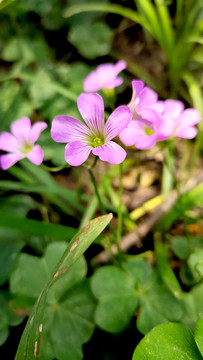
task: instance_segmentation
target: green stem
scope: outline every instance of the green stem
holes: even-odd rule
[[[171,138],[166,145],[165,152],[165,156],[163,168],[162,187],[162,194],[164,195],[168,195],[171,189],[173,188],[175,176],[174,175],[174,164],[175,166],[174,159],[174,142]]]
[[[97,186],[96,182],[92,169],[94,167],[88,167],[88,170],[93,184],[96,196],[102,212],[104,216],[107,213],[102,202]],[[114,229],[110,223],[109,225],[108,225],[114,236],[116,237],[116,233]]]
[[[118,213],[118,220],[117,237],[117,241],[119,247],[120,240],[122,236],[122,196],[123,192],[122,179],[123,168],[123,164],[121,163],[119,166],[119,196]]]
[[[69,166],[68,165],[67,163],[63,165],[56,167],[52,167],[46,166],[46,165],[42,163],[41,166],[41,167],[47,171],[52,172],[57,172]]]

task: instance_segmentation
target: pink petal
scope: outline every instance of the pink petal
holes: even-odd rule
[[[150,108],[151,109],[157,112],[157,114],[162,115],[164,113],[165,107],[164,103],[166,102],[163,101],[157,101],[157,102],[151,105]]]
[[[118,61],[114,66],[115,72],[115,74],[121,73],[120,72],[126,68],[127,66],[126,62],[123,60]]]
[[[165,109],[164,116],[167,115],[165,116],[176,118],[181,114],[184,109],[184,105],[181,101],[170,99],[169,99],[164,102]]]
[[[102,97],[98,94],[89,93],[91,94],[82,93],[78,98],[77,105],[82,117],[85,121],[88,126],[95,135],[103,134],[104,128],[104,105]]]
[[[136,121],[131,121],[127,127],[120,133],[119,137],[123,144],[127,146],[131,146],[135,144],[137,136],[139,137],[143,132],[142,128],[140,127],[138,122]]]
[[[112,89],[119,86],[123,83],[123,79],[120,77],[118,77],[110,81],[106,82],[105,87],[108,89]]]
[[[12,166],[17,162],[25,157],[25,156],[18,153],[19,154],[13,153],[9,154],[1,155],[0,157],[0,161],[1,169],[6,170]]]
[[[141,91],[144,87],[144,82],[140,80],[133,80],[132,83],[132,94],[133,92],[131,101],[132,103],[135,99],[136,98],[138,97]]]
[[[54,141],[58,142],[65,143],[73,141],[81,140],[88,136],[90,131],[89,130],[85,124],[84,124],[80,121],[79,120],[69,116],[62,115],[54,118],[52,122],[51,131],[51,137],[52,137]]]
[[[100,81],[98,81],[98,75],[96,71],[92,71],[85,79],[83,85],[85,91],[88,92],[95,92],[99,90],[100,90],[101,86]]]
[[[108,162],[112,164],[118,164],[123,162],[126,156],[127,155],[125,150],[120,146],[114,142],[113,141],[109,141],[103,145],[92,150],[93,154],[97,156],[102,160]]]
[[[66,162],[73,166],[79,166],[86,161],[92,149],[87,145],[84,143],[80,141],[75,141],[66,145],[65,150],[65,158]]]
[[[175,134],[175,136],[183,138],[190,139],[194,138],[197,134],[198,130],[194,127],[188,127],[186,128],[178,129]]]
[[[126,128],[132,117],[132,114],[128,106],[122,105],[115,109],[108,119],[105,126],[106,136],[106,140],[108,141],[112,139],[116,136],[125,128]]]
[[[20,139],[25,139],[29,138],[30,133],[31,129],[31,122],[29,118],[27,117],[25,117],[23,118],[13,122],[11,125],[11,131],[13,134],[15,136]]]
[[[19,143],[15,137],[11,134],[8,132],[2,132],[0,136],[0,150],[12,152],[14,152],[18,151],[19,147]]]
[[[148,149],[154,146],[157,140],[157,135],[155,134],[151,135],[143,135],[136,139],[135,145],[137,149],[144,150],[144,149]]]
[[[26,157],[33,163],[36,165],[40,165],[42,163],[44,154],[42,149],[39,145],[35,145],[31,151],[30,151]]]
[[[200,122],[201,118],[200,112],[195,109],[191,108],[184,110],[183,112],[178,119],[178,126],[179,128],[188,127],[190,126],[195,125]]]
[[[140,100],[138,105],[137,106],[137,111],[140,112],[148,108],[155,103],[156,103],[157,99],[158,99],[158,95],[151,89],[149,87],[145,87],[140,93],[139,96]]]
[[[30,137],[32,142],[35,143],[35,142],[39,137],[42,131],[46,128],[47,128],[47,124],[44,122],[39,121],[39,122],[34,123],[31,129]]]

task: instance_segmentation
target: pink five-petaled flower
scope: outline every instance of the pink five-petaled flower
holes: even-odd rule
[[[14,121],[11,125],[11,133],[7,132],[2,132],[0,136],[0,150],[9,152],[9,154],[1,155],[0,158],[1,167],[4,171],[15,164],[15,163],[24,158],[28,158],[32,162],[37,165],[41,165],[43,158],[43,151],[39,145],[34,145],[35,141],[37,140],[41,133],[48,125],[44,122],[37,122],[31,126],[31,120],[27,117]]]
[[[115,65],[113,64],[103,64],[98,66],[97,69],[89,74],[84,81],[84,90],[87,92],[96,92],[101,89],[105,90],[106,89],[112,89],[122,84],[123,80],[121,77],[117,77],[117,76],[120,72],[126,68],[126,65],[125,61],[121,60],[122,61],[118,61]]]
[[[125,159],[126,153],[124,149],[116,143],[111,140],[119,134],[127,125],[131,119],[132,115],[128,107],[124,105],[119,107],[111,114],[106,123],[104,120],[104,105],[102,97],[97,94],[87,94],[83,93],[78,97],[77,106],[86,124],[72,117],[63,115],[53,119],[51,130],[51,137],[57,142],[68,143],[65,148],[65,158],[66,162],[73,166],[78,166],[85,162],[91,152],[102,160],[114,164],[119,164]]]
[[[200,114],[197,110],[193,108],[189,108],[184,110],[184,105],[181,101],[170,99],[164,101],[159,101],[151,107],[161,116],[162,120],[162,124],[160,128],[161,134],[162,132],[163,137],[167,138],[171,136],[175,136],[183,138],[192,139],[197,135],[197,129],[194,125],[200,122],[201,118]]]

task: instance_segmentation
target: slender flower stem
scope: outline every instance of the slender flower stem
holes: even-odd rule
[[[119,246],[120,241],[122,234],[122,196],[123,192],[122,179],[123,170],[123,166],[122,162],[119,166],[119,196],[118,213],[118,223],[117,234],[117,238],[118,248]]]
[[[96,182],[92,169],[92,167],[88,167],[88,170],[93,184],[96,196],[102,212],[105,216],[106,212],[106,211],[103,204],[99,193],[98,190]],[[111,225],[110,223],[109,225],[108,225],[114,236],[116,237],[116,233],[114,229]]]
[[[47,171],[52,172],[57,172],[64,169],[64,168],[69,167],[70,167],[67,163],[63,165],[56,167],[52,167],[46,166],[46,165],[42,163],[41,166],[41,167]]]

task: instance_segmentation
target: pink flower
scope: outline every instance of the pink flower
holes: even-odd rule
[[[11,133],[7,132],[2,132],[0,136],[0,150],[10,152],[10,154],[0,155],[1,165],[1,169],[5,170],[14,165],[18,161],[24,158],[28,158],[32,162],[37,165],[41,165],[43,158],[43,151],[39,145],[34,145],[35,141],[37,140],[41,133],[48,125],[44,122],[37,122],[31,126],[31,120],[27,117],[22,118],[22,119],[15,121],[11,124]]]
[[[131,100],[128,106],[132,113],[132,121],[128,124],[127,128],[123,130],[120,134],[120,139],[126,146],[130,146],[135,145],[139,149],[146,149],[150,148],[154,146],[156,142],[162,140],[162,137],[160,133],[161,119],[157,113],[150,108],[157,102],[158,96],[153,90],[146,86],[144,86],[144,82],[140,80],[132,80],[132,89],[133,91]]]
[[[189,108],[184,111],[184,105],[181,101],[169,99],[165,101],[159,101],[151,107],[162,117],[162,124],[160,128],[160,131],[165,138],[167,138],[173,135],[178,137],[190,139],[194,138],[197,134],[197,129],[194,125],[200,122],[201,118],[200,114],[197,110],[193,108]]]
[[[121,77],[117,77],[117,76],[122,70],[126,68],[126,64],[125,61],[121,60],[122,61],[118,61],[115,65],[113,64],[103,64],[98,66],[97,69],[89,74],[84,81],[84,90],[87,92],[96,92],[101,89],[112,89],[122,84],[123,80]]]
[[[157,141],[165,140],[161,132],[162,120],[154,110],[149,109],[142,112],[142,117],[138,120],[132,120],[124,130],[120,134],[120,139],[124,145],[129,146],[135,145],[136,149],[148,149],[154,146]]]
[[[125,159],[126,153],[123,148],[111,140],[119,134],[127,125],[131,119],[132,116],[128,106],[120,106],[112,113],[105,124],[104,117],[104,105],[102,97],[97,94],[88,94],[82,93],[77,100],[78,108],[85,122],[83,123],[77,119],[64,115],[58,116],[53,120],[51,130],[51,137],[57,142],[68,143],[65,148],[65,158],[66,162],[73,166],[78,166],[85,162],[91,152],[102,160],[114,164],[119,164]]]
[[[158,96],[153,90],[146,86],[144,86],[144,82],[140,80],[133,80],[132,83],[132,97],[130,102],[128,105],[133,115],[132,120],[140,120],[142,117],[142,112],[151,108],[151,106],[155,104],[158,100]]]

